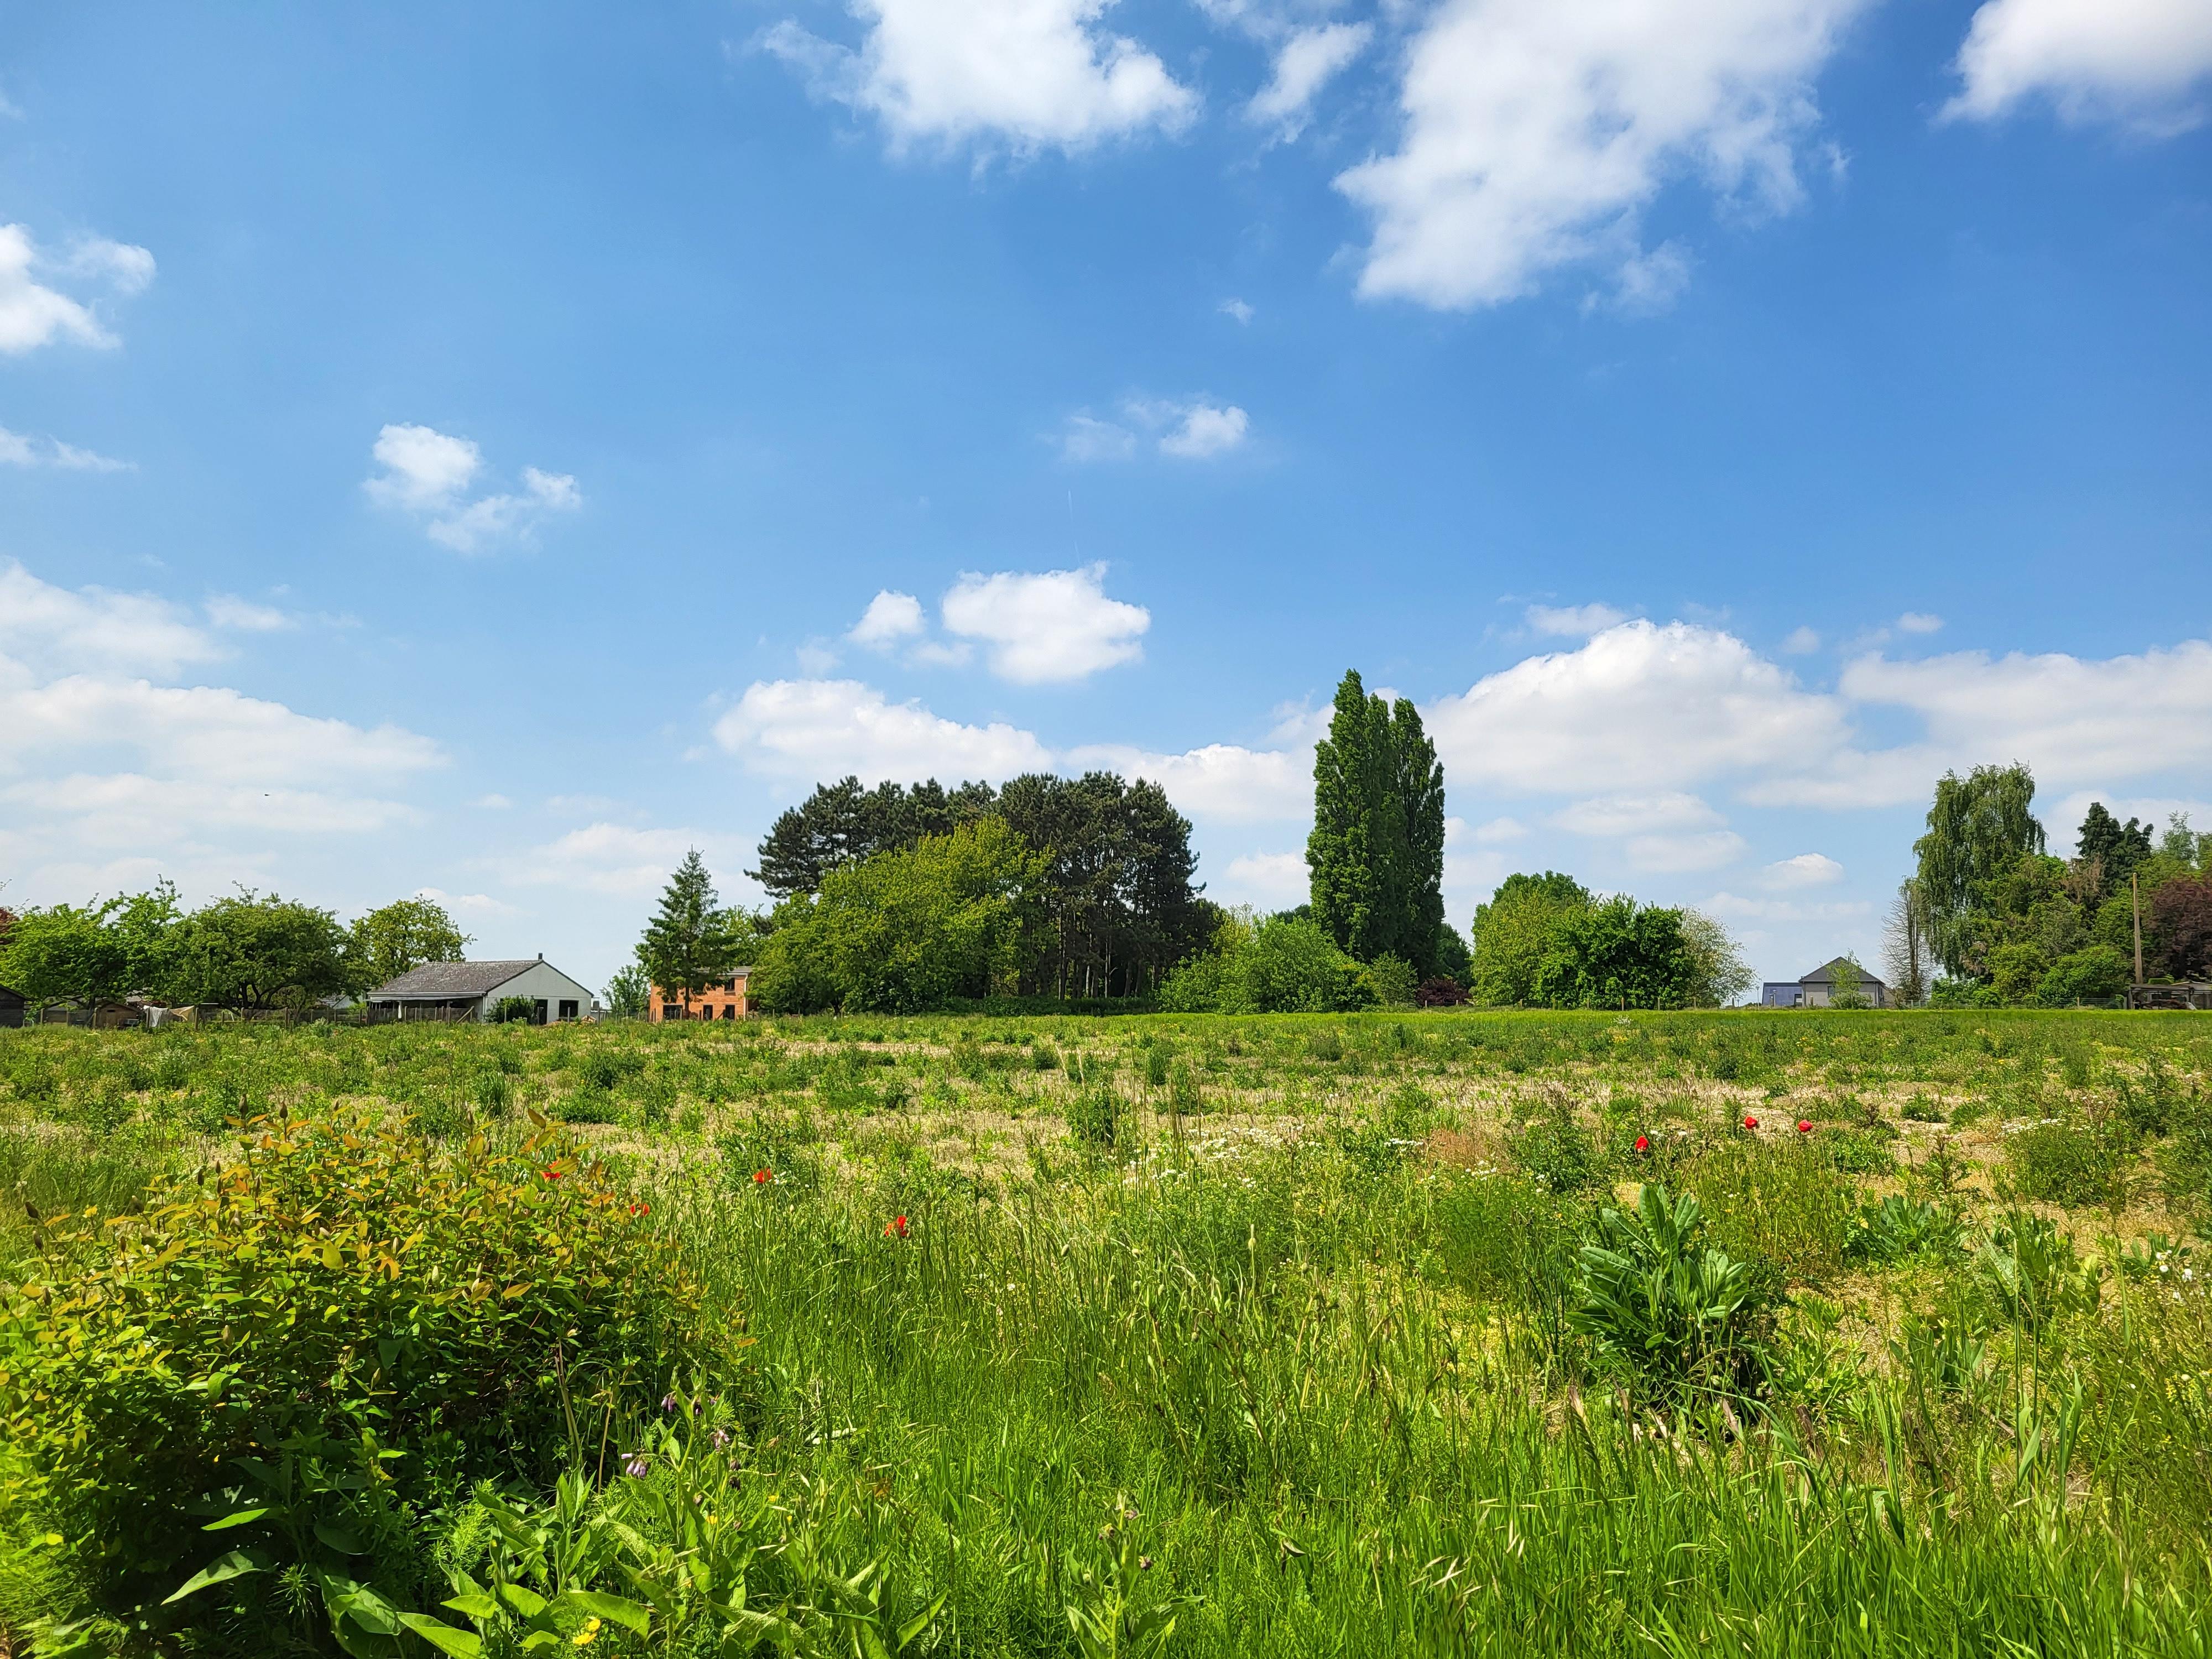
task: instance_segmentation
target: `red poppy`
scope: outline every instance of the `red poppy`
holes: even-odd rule
[[[1754,1116],[1747,1115],[1742,1121],[1742,1126],[1747,1131],[1756,1131],[1759,1127],[1759,1120]]]
[[[543,1178],[549,1182],[556,1182],[562,1178],[562,1172],[550,1166],[541,1172]]]
[[[1801,1120],[1796,1124],[1797,1132],[1802,1134],[1808,1134],[1813,1132],[1814,1126],[1811,1120]]]
[[[1634,1144],[1634,1150],[1639,1153],[1647,1152],[1650,1149],[1650,1142],[1648,1137],[1644,1135],[1638,1135],[1636,1139]]]
[[[885,1236],[896,1237],[902,1239],[908,1237],[909,1229],[908,1218],[901,1213],[887,1224],[884,1231]]]
[[[767,1169],[756,1170],[752,1178],[756,1185],[766,1185],[772,1180],[772,1172]]]

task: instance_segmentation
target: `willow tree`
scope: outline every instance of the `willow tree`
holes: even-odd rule
[[[2031,811],[2036,786],[2028,766],[2017,762],[2009,767],[1977,766],[1966,780],[1949,771],[1939,781],[1927,818],[1928,831],[1914,843],[1919,866],[1916,881],[1927,939],[1948,973],[1961,977],[1970,973],[1973,944],[1972,921],[1981,884],[2014,870],[2025,854],[2044,851],[2046,835]]]

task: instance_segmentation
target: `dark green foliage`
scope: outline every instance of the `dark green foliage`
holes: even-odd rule
[[[1316,745],[1315,822],[1307,848],[1313,918],[1341,951],[1364,963],[1392,954],[1413,964],[1417,981],[1440,972],[1440,933],[1445,927],[1441,894],[1444,827],[1443,771],[1413,705],[1401,698],[1394,706],[1365,693],[1358,672],[1350,672],[1338,687],[1329,735]]]
[[[2153,853],[2152,828],[2132,817],[2123,827],[2100,800],[2090,803],[2076,836],[2076,860],[2094,871],[2101,895],[2109,896],[2126,891],[2130,875]]]
[[[800,805],[781,813],[758,848],[759,866],[750,873],[775,902],[817,890],[828,872],[888,852],[907,848],[926,836],[947,835],[990,812],[996,797],[988,782],[969,782],[949,791],[933,779],[908,787],[891,781],[866,790],[855,776],[818,787]]]
[[[1474,920],[1469,988],[1476,1001],[1493,1006],[1524,1006],[1535,1001],[1537,976],[1556,925],[1566,914],[1588,908],[1595,897],[1571,875],[1547,870],[1540,875],[1514,873],[1499,884],[1488,902],[1478,908]]]
[[[1928,831],[1915,844],[1917,888],[1926,903],[1928,933],[1937,957],[1952,976],[1964,976],[1974,972],[1972,915],[1983,883],[2016,866],[2024,854],[2043,852],[2045,832],[2031,811],[2035,787],[2031,771],[2017,763],[2010,767],[1978,766],[1964,781],[1948,771],[1940,781],[1927,817]]]
[[[1625,896],[1563,913],[1553,925],[1531,988],[1532,1000],[1555,1008],[1665,1009],[1688,1006],[1698,999],[1700,965],[1683,932],[1681,911],[1640,905]]]
[[[750,921],[723,908],[700,853],[690,848],[665,889],[658,912],[649,923],[636,952],[637,964],[667,1000],[676,1001],[688,1012],[690,999],[730,975],[751,937]]]
[[[1582,1247],[1583,1288],[1572,1320],[1641,1395],[1664,1404],[1694,1403],[1717,1396],[1748,1396],[1762,1387],[1771,1322],[1769,1308],[1749,1267],[1706,1242],[1704,1216],[1695,1198],[1672,1195],[1656,1181],[1644,1186],[1633,1213],[1607,1206],[1597,1212],[1595,1240]]]
[[[1096,1085],[1085,1089],[1071,1098],[1065,1109],[1065,1120],[1070,1134],[1080,1142],[1097,1149],[1109,1150],[1118,1144],[1125,1116],[1122,1101],[1109,1085]]]
[[[2108,1006],[2125,991],[2131,979],[2130,965],[2117,948],[2099,944],[2059,957],[2035,985],[2035,1000],[2045,1006]]]
[[[471,938],[460,932],[443,907],[429,898],[418,896],[389,903],[356,920],[348,931],[344,954],[349,988],[355,995],[362,995],[426,963],[461,961]]]
[[[2096,1266],[2081,1264],[2071,1239],[2052,1221],[2024,1211],[2008,1213],[1973,1254],[1975,1285],[2000,1318],[2033,1330],[2066,1315],[2094,1310],[2100,1298],[2100,1276]]]

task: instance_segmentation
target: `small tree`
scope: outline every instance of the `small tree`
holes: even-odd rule
[[[181,1000],[228,1005],[241,1009],[302,1008],[317,1000],[343,991],[347,982],[344,931],[329,911],[240,888],[238,895],[208,905],[178,923],[171,945],[170,991]]]
[[[1829,1006],[1838,1010],[1861,1010],[1870,1006],[1869,1000],[1864,989],[1864,978],[1863,969],[1851,955],[1845,955],[1835,965]]]
[[[608,1011],[613,1017],[623,1018],[644,1018],[649,1007],[650,981],[644,969],[634,961],[614,973],[604,990]]]
[[[1884,962],[1899,1006],[1914,1007],[1924,1000],[1928,995],[1929,957],[1923,902],[1917,882],[1910,878],[1901,882],[1885,920]]]
[[[720,908],[714,885],[699,852],[693,848],[671,878],[656,915],[648,925],[637,952],[638,963],[665,997],[676,1000],[688,1018],[691,1001],[710,984],[726,977],[736,964],[738,940],[732,915]]]
[[[459,962],[471,938],[461,933],[444,908],[428,897],[419,896],[390,903],[360,917],[350,926],[346,947],[346,964],[350,989],[358,996],[428,962]]]

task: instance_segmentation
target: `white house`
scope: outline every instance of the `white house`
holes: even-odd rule
[[[532,1004],[532,1024],[582,1019],[595,1006],[589,988],[547,963],[541,955],[534,960],[429,963],[418,967],[369,992],[364,999],[374,1016],[403,1020],[481,1021],[491,1018],[499,1004],[511,998],[523,998]]]

